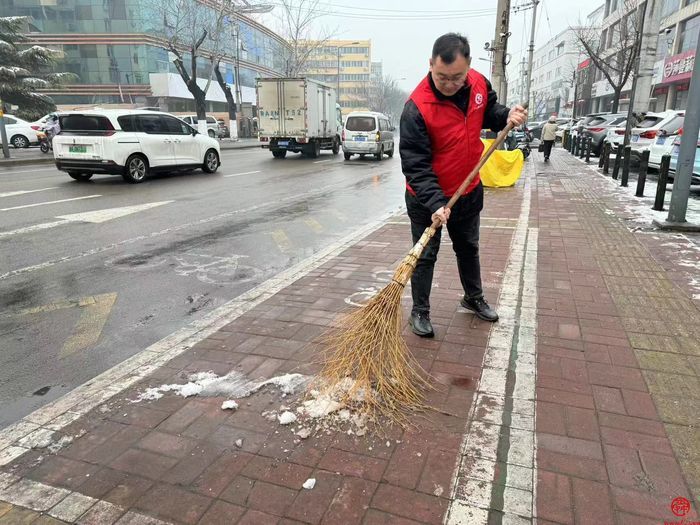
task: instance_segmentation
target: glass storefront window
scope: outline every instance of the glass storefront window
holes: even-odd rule
[[[681,28],[679,53],[692,50],[695,50],[700,30],[700,15],[696,15],[682,23]]]

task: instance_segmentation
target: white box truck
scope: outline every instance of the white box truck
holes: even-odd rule
[[[340,107],[337,103],[336,91],[331,86],[311,79],[301,78],[259,78],[256,83],[258,114],[258,133],[262,148],[269,148],[275,158],[284,158],[288,151],[299,152],[308,157],[318,157],[322,149],[332,150],[334,155],[340,151],[341,144],[342,122]]]

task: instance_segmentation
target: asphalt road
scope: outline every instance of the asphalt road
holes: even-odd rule
[[[96,176],[88,183],[78,183],[49,165],[23,166],[11,169],[0,168],[0,429],[77,386],[369,222],[402,205],[404,189],[399,159],[354,158],[348,163],[326,151],[316,160],[293,155],[277,161],[267,151],[251,149],[222,151],[222,167],[213,176],[200,172],[157,176],[139,185],[126,184],[120,177]]]

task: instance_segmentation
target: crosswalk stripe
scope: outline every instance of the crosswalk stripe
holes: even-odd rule
[[[101,195],[90,195],[81,197],[42,202],[25,205],[11,207],[5,208],[0,208],[0,211],[8,211],[27,208],[40,206],[60,203],[101,197]]]

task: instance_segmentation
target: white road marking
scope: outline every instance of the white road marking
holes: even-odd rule
[[[30,449],[18,443],[32,433],[48,430],[58,431],[110,398],[120,393],[220,329],[254,308],[291,284],[352,246],[383,225],[386,220],[396,214],[398,209],[383,215],[371,223],[362,227],[311,257],[291,267],[206,315],[202,318],[180,329],[78,387],[63,396],[26,416],[21,420],[0,431],[0,466],[6,465]],[[0,483],[4,480],[0,472]]]
[[[510,253],[498,302],[499,323],[492,327],[482,365],[482,373],[477,389],[477,394],[468,418],[468,428],[462,441],[460,462],[453,476],[450,505],[443,521],[449,525],[487,525],[489,509],[504,513],[503,522],[530,522],[535,513],[535,492],[537,479],[535,454],[536,438],[534,430],[536,363],[536,322],[537,228],[528,228],[530,210],[532,173],[527,173],[522,205],[510,249]],[[495,492],[502,492],[502,507],[496,508],[492,499]],[[509,371],[514,372],[515,384],[508,382]]]
[[[0,211],[9,211],[14,210],[34,207],[74,201],[94,198],[101,197],[101,195],[91,195],[87,196],[73,198],[52,201],[48,201],[37,203],[12,207],[4,208],[0,208]]]
[[[253,174],[260,173],[260,170],[255,170],[257,171],[252,171],[235,174],[224,175],[224,178],[236,177],[245,175],[249,175]]]
[[[32,173],[40,172],[45,171],[59,171],[54,167],[56,166],[53,166],[49,168],[39,168],[30,170],[12,171],[0,170],[0,174],[5,174],[9,175],[13,174]]]
[[[44,188],[32,190],[23,190],[8,192],[0,193],[0,198],[9,197],[44,191],[58,189],[58,187],[47,187],[49,188]]]
[[[58,219],[65,219],[74,222],[78,222],[101,223],[131,214],[150,209],[174,202],[171,200],[165,201],[155,202],[129,206],[105,209],[66,215],[57,216]]]
[[[315,164],[321,163],[325,163],[332,162],[332,159],[327,159],[329,160],[324,160],[316,161],[312,162]]]
[[[175,201],[163,201],[151,203],[99,210],[59,216],[55,217],[61,220],[21,228],[4,232],[0,232],[0,238],[9,237],[15,235],[30,233],[56,227],[73,222],[101,223],[131,214],[174,202]]]

